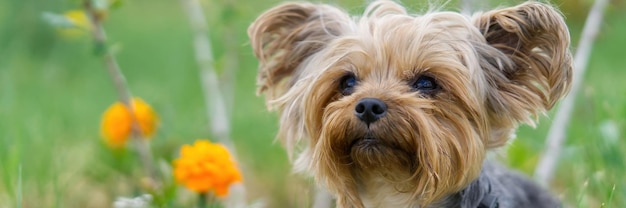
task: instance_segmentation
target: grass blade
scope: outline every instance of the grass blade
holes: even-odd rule
[[[18,167],[18,176],[16,198],[17,198],[16,201],[17,208],[21,208],[22,206],[21,201],[22,203],[22,164],[20,163]]]
[[[611,203],[614,193],[615,193],[616,185],[614,184],[611,191],[608,199],[606,203],[603,204],[607,205],[602,207],[609,208],[611,207]]]

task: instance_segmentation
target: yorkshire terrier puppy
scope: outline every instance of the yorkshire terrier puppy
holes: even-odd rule
[[[561,203],[548,192],[524,176],[485,160],[486,151],[505,145],[520,123],[534,124],[537,116],[549,110],[571,88],[572,60],[569,48],[570,39],[567,27],[559,11],[547,4],[531,1],[513,7],[494,10],[469,16],[453,12],[431,11],[421,15],[409,15],[403,6],[391,1],[375,1],[368,6],[361,17],[352,17],[338,8],[323,4],[299,3],[285,3],[268,10],[255,20],[248,30],[252,48],[260,63],[258,75],[258,93],[265,93],[268,108],[280,111],[280,128],[278,136],[285,146],[290,156],[297,155],[294,166],[297,171],[309,173],[335,196],[340,207],[559,207]]]

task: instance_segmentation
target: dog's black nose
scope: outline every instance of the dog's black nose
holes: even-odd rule
[[[386,104],[382,101],[378,99],[372,98],[362,98],[357,104],[355,108],[355,114],[359,119],[367,124],[373,123],[386,114],[387,108]]]

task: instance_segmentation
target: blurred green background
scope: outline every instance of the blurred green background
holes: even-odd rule
[[[142,183],[137,177],[139,166],[132,152],[110,151],[102,142],[99,132],[100,115],[117,97],[100,58],[94,55],[92,41],[87,34],[70,37],[64,36],[42,19],[42,12],[61,13],[81,7],[78,0],[0,0],[0,207],[16,207],[19,203],[24,207],[110,207],[117,196],[130,197],[142,194],[136,187]],[[109,12],[105,24],[110,44],[118,48],[116,56],[134,95],[141,97],[155,108],[161,119],[161,126],[152,140],[152,150],[162,167],[171,162],[181,144],[189,144],[199,138],[211,138],[199,77],[192,46],[192,33],[180,1],[172,0],[125,0],[120,7]],[[568,139],[551,189],[570,205],[581,207],[626,207],[626,143],[623,130],[626,124],[626,41],[626,0],[614,0],[610,4],[595,45],[568,131]],[[256,61],[253,57],[246,35],[247,26],[263,11],[280,2],[275,0],[243,1],[205,1],[201,2],[205,10],[218,69],[223,68],[229,59],[237,60],[232,118],[232,138],[237,146],[249,200],[261,200],[269,207],[308,207],[312,193],[309,180],[292,174],[285,152],[274,139],[277,128],[276,114],[266,111],[262,97],[255,96]],[[532,175],[551,120],[544,116],[536,130],[522,125],[504,161],[510,165]],[[554,3],[561,7],[571,30],[574,49],[592,0],[562,0]],[[365,5],[365,1],[348,0],[331,3],[345,8],[353,14],[359,14]],[[174,207],[186,206],[194,200],[183,188],[179,188]],[[403,1],[411,11],[422,11],[426,1]],[[521,1],[491,1],[482,5],[512,5]],[[446,7],[459,8],[459,1],[450,1]]]

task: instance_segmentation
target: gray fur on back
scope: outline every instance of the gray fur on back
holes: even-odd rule
[[[485,199],[496,197],[497,205],[492,207],[505,208],[556,208],[561,207],[561,202],[548,191],[534,182],[526,176],[518,172],[507,169],[500,165],[493,162],[485,162],[483,168],[479,177],[467,187],[459,192],[430,207],[455,207],[468,208],[487,207],[481,203]]]

